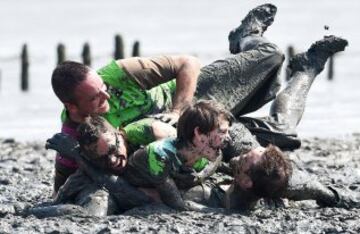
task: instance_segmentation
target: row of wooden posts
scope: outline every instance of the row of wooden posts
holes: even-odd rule
[[[29,88],[29,57],[28,53],[27,44],[24,44],[22,49],[21,56],[21,90],[26,92]],[[124,45],[122,37],[119,35],[115,35],[115,44],[114,59],[124,59]],[[85,43],[83,47],[82,54],[82,59],[84,64],[91,66],[91,51],[89,43]],[[66,60],[66,49],[64,45],[60,43],[57,47],[57,64],[61,63]],[[333,80],[334,76],[334,60],[332,56],[328,63],[328,67],[327,74],[328,80]],[[132,52],[132,57],[140,56],[140,43],[136,40],[133,45]],[[287,50],[287,58],[291,58],[295,55],[295,50],[293,46],[289,46]],[[286,80],[289,80],[290,75],[287,71]],[[0,83],[1,81],[1,70],[0,72]]]
[[[21,90],[26,92],[29,88],[29,60],[28,47],[25,43],[22,48],[21,57]],[[115,60],[125,58],[124,47],[124,43],[121,35],[115,35],[115,50],[113,56]],[[91,49],[89,43],[84,43],[81,55],[83,64],[91,66]],[[59,43],[57,47],[57,64],[63,63],[66,59],[66,49],[65,44]],[[132,48],[132,52],[131,56],[134,57],[140,56],[140,45],[139,41],[135,41]],[[0,76],[1,78],[1,73]]]

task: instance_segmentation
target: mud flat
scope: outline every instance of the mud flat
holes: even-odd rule
[[[51,195],[54,157],[54,152],[45,150],[42,143],[19,143],[12,139],[0,139],[0,233],[120,233],[129,232],[152,233],[281,233],[360,233],[360,209],[321,208],[313,201],[303,201],[299,202],[285,201],[285,208],[276,208],[260,206],[257,210],[247,213],[232,213],[221,210],[215,210],[209,213],[187,212],[177,212],[163,206],[148,206],[131,210],[122,215],[110,216],[102,218],[97,217],[67,216],[56,218],[47,218],[39,219],[33,216],[23,216],[23,210],[33,205],[50,200]],[[291,153],[291,157],[300,158],[305,169],[310,173],[318,177],[323,183],[332,184],[336,187],[345,187],[352,190],[358,195],[360,194],[360,134],[357,133],[343,139],[322,139],[316,138],[304,139],[301,149]]]

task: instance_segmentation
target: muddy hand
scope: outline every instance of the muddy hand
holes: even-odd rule
[[[66,134],[62,133],[57,133],[51,138],[50,138],[46,141],[45,148],[48,149],[52,149],[56,151],[63,156],[69,158],[74,159],[80,155],[80,151],[78,141],[74,139],[70,136]]]
[[[199,178],[198,173],[194,170],[188,170],[190,171],[185,171],[177,172],[172,175],[175,181],[178,188],[183,189],[187,189],[192,187],[201,183],[201,179]]]
[[[153,115],[154,118],[170,125],[175,126],[177,123],[179,118],[179,114],[174,112],[166,112],[168,113],[164,113]]]

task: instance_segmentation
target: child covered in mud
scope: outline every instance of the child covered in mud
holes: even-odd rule
[[[200,183],[208,176],[215,172],[217,166],[221,161],[220,149],[224,146],[228,136],[228,130],[231,123],[231,114],[217,104],[213,101],[199,101],[185,109],[179,120],[177,129],[178,133],[176,138],[167,138],[151,143],[145,147],[138,150],[127,159],[126,156],[126,144],[123,140],[124,138],[120,137],[121,133],[116,131],[106,120],[99,116],[91,117],[79,126],[79,141],[81,152],[93,165],[107,173],[119,175],[123,174],[124,178],[134,186],[146,188],[155,188],[163,202],[171,207],[181,210],[190,209],[197,209],[190,203],[184,202],[178,188],[191,187]],[[58,135],[58,141],[54,138],[49,141],[51,149],[57,147],[53,145],[60,142],[61,135]],[[71,182],[66,182],[64,188],[60,189],[59,197],[64,193],[65,188],[69,189]],[[61,142],[62,146],[69,143],[70,139],[68,139],[68,143]],[[67,152],[67,155],[74,155],[74,153]],[[125,172],[122,171],[127,162]],[[209,161],[217,161],[214,163],[209,163]],[[79,154],[74,156],[79,159]]]
[[[216,171],[216,166],[222,161],[220,150],[228,138],[228,129],[231,122],[231,114],[213,101],[200,101],[185,110],[178,121],[178,138],[167,138],[151,143],[144,148],[138,150],[127,159],[127,144],[125,140],[124,132],[119,131],[114,128],[103,118],[99,116],[89,117],[78,127],[80,149],[76,148],[76,142],[61,133],[48,140],[48,147],[59,150],[62,154],[74,157],[85,169],[93,166],[104,173],[104,179],[109,175],[121,175],[111,186],[114,188],[127,191],[114,196],[120,210],[124,210],[151,201],[151,196],[155,194],[154,201],[158,192],[162,201],[171,207],[182,210],[187,209],[200,209],[191,202],[184,202],[177,187],[188,188],[200,183],[207,177]],[[89,182],[85,175],[90,173],[83,169],[71,176],[60,190],[56,202],[61,203],[68,201],[71,196],[77,196],[85,192],[88,186],[92,187],[94,183]],[[92,179],[101,185],[105,184],[99,175]],[[151,191],[144,188],[155,188],[157,193]],[[81,159],[80,152],[84,159],[90,163],[88,164]],[[136,194],[143,199],[136,200]],[[216,161],[211,163],[208,161]],[[137,189],[134,187],[142,187]]]
[[[144,187],[154,187],[160,195],[162,201],[167,205],[173,208],[181,210],[190,210],[197,209],[189,203],[183,200],[178,186],[183,187],[191,187],[206,179],[206,177],[199,180],[193,179],[189,177],[182,177],[183,174],[188,174],[196,175],[196,172],[201,172],[208,164],[208,160],[214,162],[216,160],[218,165],[222,158],[220,151],[224,146],[229,137],[228,132],[231,122],[231,114],[213,101],[199,101],[184,110],[179,119],[176,138],[166,138],[162,140],[151,143],[144,148],[137,150],[129,159],[125,175],[126,179],[133,185]]]
[[[333,36],[329,36],[313,44],[307,52],[296,56],[289,65],[292,77],[287,87],[277,95],[276,94],[279,89],[279,73],[284,57],[280,50],[272,43],[262,36],[268,26],[272,24],[277,8],[269,3],[255,8],[245,17],[240,26],[231,32],[229,36],[230,50],[236,56],[213,62],[201,70],[195,95],[197,98],[214,99],[225,105],[226,109],[230,110],[240,123],[234,124],[231,131],[232,140],[230,146],[224,152],[225,161],[229,161],[232,157],[252,152],[258,157],[262,157],[264,150],[269,143],[276,145],[283,149],[297,149],[300,145],[300,141],[297,137],[295,129],[301,118],[304,108],[307,94],[315,78],[323,69],[328,58],[335,53],[343,50],[347,44],[346,40]],[[242,115],[258,109],[265,104],[275,98],[269,117],[263,118],[256,118],[242,117]],[[296,186],[288,186],[293,188],[298,187],[293,194],[309,198],[315,198],[309,190],[301,190],[302,186],[299,182]],[[329,196],[336,197],[334,192],[326,190]],[[292,178],[289,183],[294,184]]]

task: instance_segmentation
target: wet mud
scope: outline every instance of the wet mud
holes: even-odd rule
[[[82,215],[80,211],[78,215],[66,215],[62,217],[50,217],[38,218],[32,215],[25,215],[26,209],[40,203],[49,202],[52,192],[55,152],[44,150],[44,143],[19,143],[11,139],[0,139],[0,233],[121,233],[128,232],[151,233],[307,233],[360,233],[360,209],[326,208],[319,207],[315,201],[301,201],[297,202],[285,200],[285,207],[275,208],[276,204],[270,205],[259,205],[257,209],[251,212],[239,213],[215,209],[208,213],[192,212],[178,212],[161,205],[151,205],[130,210],[123,214],[105,217],[90,217]],[[347,188],[353,191],[356,195],[360,195],[360,134],[355,134],[341,139],[304,139],[301,149],[291,153],[290,156],[301,160],[301,165],[308,172],[319,179],[322,183],[329,184],[339,188]]]

